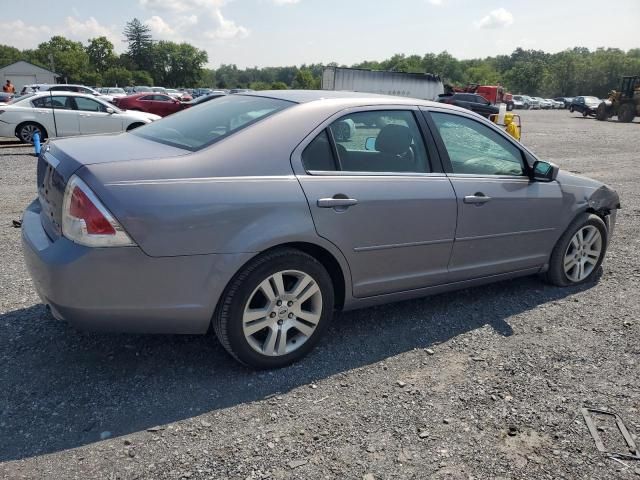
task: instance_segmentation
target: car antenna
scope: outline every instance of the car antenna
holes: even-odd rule
[[[55,112],[55,108],[54,108],[52,92],[53,91],[49,90],[51,106],[53,117],[54,127],[55,133],[55,137],[58,137],[57,126]]]

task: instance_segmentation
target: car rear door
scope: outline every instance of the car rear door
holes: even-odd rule
[[[451,183],[443,173],[433,143],[424,139],[420,125],[424,124],[418,109],[399,107],[355,109],[336,115],[319,127],[297,148],[292,157],[295,172],[306,195],[317,232],[337,246],[345,256],[350,266],[354,297],[365,297],[420,288],[445,282],[456,224],[456,199]]]
[[[75,109],[75,102],[71,96],[55,94],[44,97],[40,97],[32,102],[39,116],[46,118],[49,125],[48,131],[49,137],[58,137],[78,135],[80,133],[79,128],[78,112]]]
[[[453,281],[542,267],[548,260],[551,251],[560,233],[562,215],[555,214],[563,209],[562,192],[557,181],[547,183],[530,181],[525,153],[516,142],[491,125],[465,114],[433,108],[426,114],[429,124],[436,135],[436,140],[444,166],[456,193],[458,205],[458,221],[449,269]]]
[[[74,97],[79,117],[80,134],[85,135],[89,134],[110,133],[123,131],[123,122],[121,116],[115,113],[107,113],[106,108],[103,104],[93,99],[84,97]]]

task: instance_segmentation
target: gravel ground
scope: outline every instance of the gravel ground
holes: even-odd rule
[[[105,335],[80,332],[52,319],[39,304],[21,259],[20,230],[10,226],[35,194],[35,161],[27,149],[0,142],[0,460],[0,477],[58,479],[116,478],[189,479],[443,479],[581,479],[640,478],[640,461],[619,463],[599,455],[578,411],[584,405],[607,407],[620,413],[632,433],[640,434],[640,310],[639,279],[640,200],[637,177],[640,125],[596,122],[561,111],[523,111],[524,142],[544,158],[612,185],[621,195],[623,208],[600,282],[580,288],[559,289],[528,278],[345,314],[336,319],[321,346],[303,362],[275,372],[255,372],[242,368],[227,356],[214,337]],[[601,420],[603,437],[615,445],[615,427]]]

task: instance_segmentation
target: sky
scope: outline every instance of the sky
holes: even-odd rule
[[[384,0],[58,0],[29,0],[27,8],[15,8],[16,0],[0,0],[0,43],[23,49],[34,48],[54,35],[62,35],[85,43],[90,38],[103,35],[110,39],[119,53],[126,50],[122,33],[125,23],[136,17],[151,27],[154,39],[188,42],[208,52],[210,68],[225,64],[236,64],[239,68],[335,62],[348,65],[366,60],[383,60],[397,53],[412,54],[438,53],[445,50],[461,59],[508,54],[518,47],[555,52],[576,46],[594,49],[600,47],[639,48],[640,0],[614,0],[615,14],[610,11],[611,2],[592,0]]]

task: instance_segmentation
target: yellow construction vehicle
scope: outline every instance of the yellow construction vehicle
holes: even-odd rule
[[[604,121],[616,115],[619,121],[626,123],[632,122],[634,118],[640,114],[640,76],[626,76],[622,78],[620,89],[611,91],[608,96],[608,99],[600,103],[597,108],[596,115],[597,120]]]

